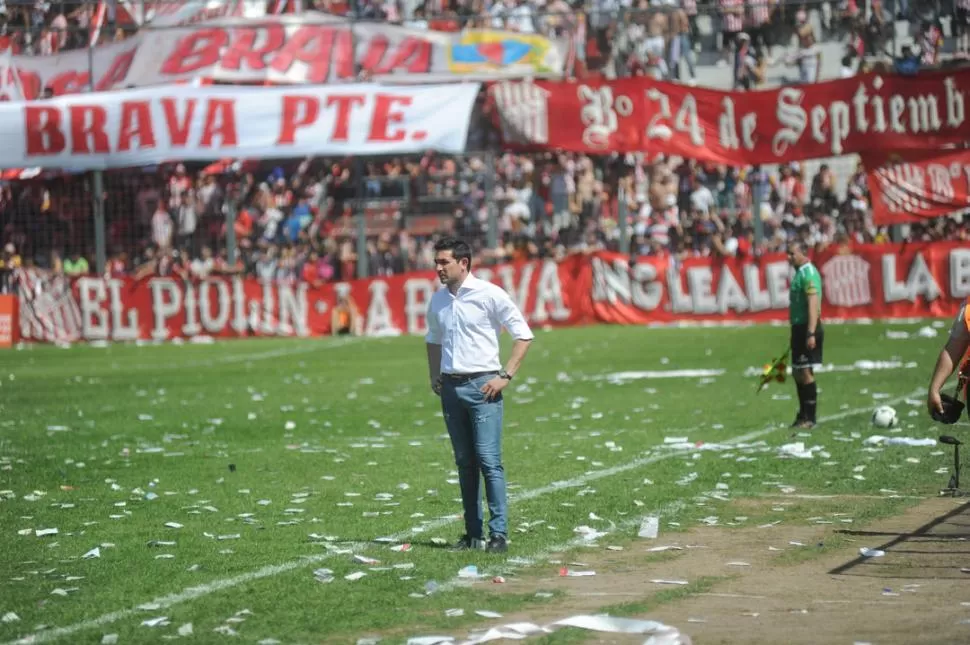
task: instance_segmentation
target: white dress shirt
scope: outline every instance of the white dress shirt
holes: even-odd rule
[[[447,374],[466,374],[501,370],[499,335],[503,327],[517,340],[532,340],[534,336],[524,317],[509,295],[501,287],[468,274],[455,296],[445,287],[434,293],[429,304],[427,317],[428,329],[426,342],[442,346],[440,372]]]

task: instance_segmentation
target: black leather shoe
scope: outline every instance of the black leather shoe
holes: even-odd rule
[[[506,537],[501,535],[493,535],[490,539],[486,547],[486,552],[495,553],[504,553],[508,550]]]
[[[461,551],[468,550],[481,550],[485,548],[485,541],[481,538],[472,538],[466,535],[465,535],[453,545],[452,549]]]

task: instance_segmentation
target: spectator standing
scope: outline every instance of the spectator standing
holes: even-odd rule
[[[718,66],[727,66],[730,54],[735,51],[738,38],[744,28],[744,0],[719,0],[722,24],[721,58],[718,62]]]
[[[165,209],[164,204],[160,201],[156,210],[151,220],[152,236],[152,240],[159,249],[168,249],[172,247],[174,230],[172,219],[170,213]]]
[[[194,256],[196,252],[195,235],[198,223],[198,218],[191,194],[188,190],[181,194],[180,203],[176,211],[176,215],[178,230],[178,242],[179,248],[188,248]]]

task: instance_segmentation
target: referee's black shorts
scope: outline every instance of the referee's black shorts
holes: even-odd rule
[[[812,368],[822,365],[823,359],[824,331],[821,322],[816,325],[815,336],[816,343],[814,349],[809,350],[806,345],[808,329],[806,324],[796,324],[791,326],[791,344],[792,368],[796,369],[803,368]]]

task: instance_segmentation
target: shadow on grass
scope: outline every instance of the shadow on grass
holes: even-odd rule
[[[851,530],[840,530],[835,532],[841,535],[861,537],[888,537],[892,538],[882,544],[871,548],[891,554],[903,554],[904,550],[894,550],[894,547],[908,544],[926,546],[934,542],[941,543],[941,550],[934,555],[958,555],[959,553],[946,548],[943,544],[964,540],[970,536],[961,529],[970,518],[970,502],[966,502],[911,531],[897,533],[877,531]],[[873,558],[861,555],[830,570],[829,575],[839,575],[843,574],[866,575],[857,569],[863,565],[882,564],[875,562]]]

